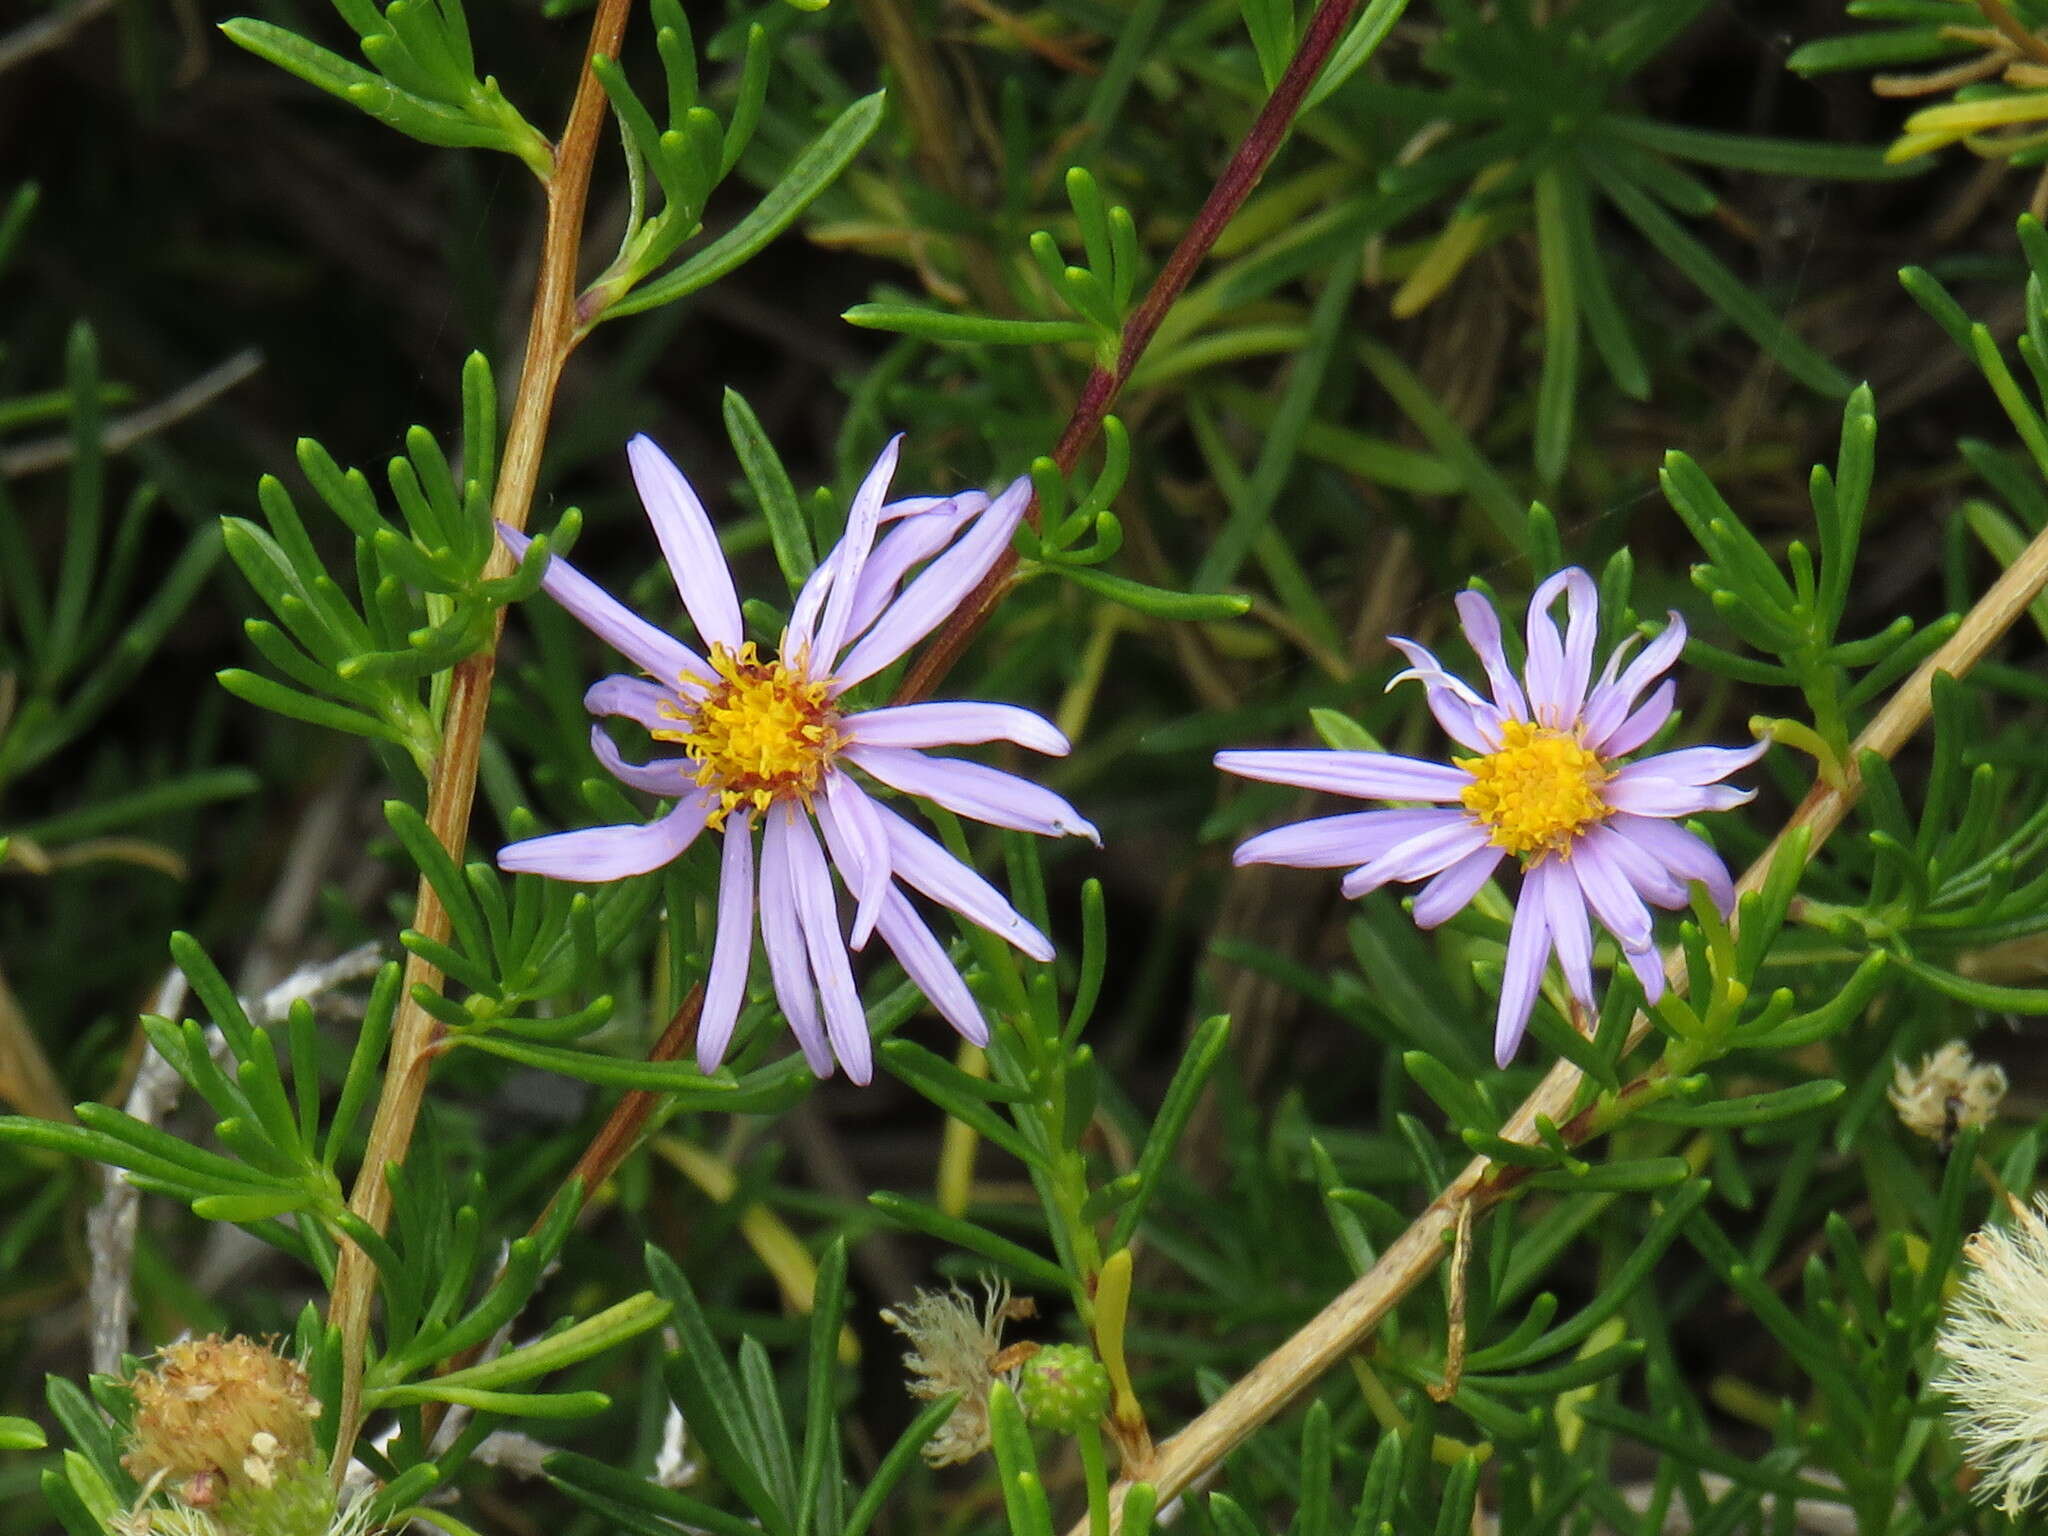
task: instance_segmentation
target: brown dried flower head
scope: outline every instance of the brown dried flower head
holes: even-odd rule
[[[213,1335],[167,1346],[154,1369],[139,1371],[129,1383],[135,1406],[131,1446],[122,1463],[139,1481],[164,1483],[188,1503],[207,1508],[239,1488],[267,1489],[315,1457],[314,1422],[321,1411],[302,1366],[267,1346],[240,1336],[228,1339]]]
[[[1889,1098],[1903,1125],[1915,1133],[1945,1146],[1964,1128],[1981,1128],[1994,1119],[2009,1083],[2004,1069],[1993,1063],[1978,1063],[1965,1043],[1954,1039],[1923,1059],[1916,1070],[1903,1060],[1897,1063]]]

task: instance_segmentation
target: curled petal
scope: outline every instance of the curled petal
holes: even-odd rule
[[[592,751],[606,771],[624,784],[667,798],[681,798],[697,791],[694,766],[689,759],[678,757],[656,759],[645,764],[634,764],[626,761],[602,725],[592,724],[590,736]]]
[[[737,650],[743,639],[739,604],[722,550],[704,507],[680,469],[643,433],[630,440],[627,451],[636,486],[687,612],[706,644]]]
[[[1345,877],[1340,886],[1345,897],[1353,900],[1386,883],[1418,880],[1434,875],[1487,845],[1487,829],[1461,816],[1410,838]]]
[[[1590,678],[1592,649],[1597,635],[1597,590],[1586,572],[1575,567],[1556,573],[1539,586],[1530,603],[1527,619],[1528,666],[1525,671],[1531,715],[1539,722],[1560,729],[1577,720]],[[1567,635],[1561,639],[1548,611],[1561,592],[1567,597]]]
[[[601,679],[586,691],[582,704],[590,714],[630,719],[649,730],[672,728],[680,715],[675,691],[642,678],[616,674]]]
[[[894,600],[834,672],[840,686],[850,686],[884,669],[951,615],[1001,557],[1029,502],[1032,488],[1028,477],[1021,477],[990,503],[964,536],[934,560]]]
[[[1046,835],[1080,835],[1100,846],[1100,833],[1062,797],[1027,780],[977,763],[950,759],[929,758],[913,750],[859,746],[844,748],[845,757],[884,783],[909,795],[928,799],[956,813],[991,825]]]
[[[754,870],[750,821],[747,813],[739,810],[725,822],[713,952],[699,1020],[697,1055],[700,1067],[707,1072],[717,1069],[731,1040],[744,999],[753,946],[754,914]]]
[[[577,883],[602,883],[640,875],[665,866],[686,850],[705,826],[710,802],[700,794],[694,794],[654,821],[644,824],[593,827],[524,840],[501,848],[497,857],[498,866],[507,872],[536,874]]]
[[[822,1079],[834,1073],[834,1056],[819,1019],[809,956],[793,883],[789,850],[789,828],[794,815],[786,812],[764,816],[759,887],[760,931],[776,997],[813,1074]]]
[[[703,682],[714,676],[705,661],[679,640],[637,616],[560,557],[550,556],[542,587],[581,624],[654,677],[672,683],[692,679]],[[532,541],[528,536],[500,522],[498,534],[516,558],[522,557]]]
[[[1465,908],[1490,877],[1505,854],[1505,850],[1489,845],[1460,859],[1429,880],[1413,900],[1412,915],[1419,928],[1432,929]]]
[[[1234,865],[1271,864],[1305,868],[1352,867],[1365,864],[1418,834],[1464,820],[1464,812],[1435,809],[1398,809],[1341,814],[1285,825],[1250,838],[1233,852]]]
[[[840,729],[847,740],[870,746],[913,748],[974,744],[1006,739],[1048,756],[1065,756],[1071,749],[1068,740],[1055,726],[1034,712],[1011,705],[974,702],[924,702],[872,710],[846,717]]]
[[[1412,666],[1389,681],[1387,689],[1410,679],[1423,682],[1427,706],[1447,734],[1467,750],[1482,754],[1498,750],[1501,744],[1499,711],[1461,680],[1443,669],[1428,650],[1399,636],[1388,638],[1410,661]]]
[[[1319,789],[1356,798],[1383,798],[1446,802],[1456,801],[1473,781],[1470,774],[1454,767],[1390,754],[1309,749],[1218,752],[1213,759],[1216,767],[1225,772],[1251,779],[1295,787]]]
[[[1606,803],[1616,810],[1640,816],[1674,818],[1712,811],[1724,811],[1744,804],[1753,798],[1754,792],[1723,785],[1694,786],[1651,775],[1632,775],[1633,765],[1619,773],[1601,789]]]
[[[1514,1056],[1525,1033],[1552,945],[1542,903],[1525,890],[1516,906],[1508,943],[1496,1024],[1496,1064],[1504,1069]]]
[[[1487,675],[1497,707],[1505,715],[1520,720],[1528,719],[1527,703],[1505,652],[1498,615],[1483,593],[1467,591],[1459,594],[1454,601],[1463,631]]]

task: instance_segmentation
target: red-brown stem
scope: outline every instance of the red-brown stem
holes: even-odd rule
[[[1115,363],[1092,369],[1052,456],[1064,475],[1073,473],[1168,311],[1181,295],[1218,238],[1250,194],[1284,140],[1305,95],[1348,26],[1361,0],[1322,0],[1285,72],[1183,237],[1123,329]],[[927,646],[898,689],[896,703],[926,697],[950,669],[995,608],[1015,568],[1016,554],[1008,550]],[[1033,527],[1039,526],[1040,512],[1035,495],[1024,514]]]
[[[604,92],[588,64],[592,54],[617,55],[631,0],[600,0],[577,90],[546,187],[546,225],[524,360],[491,509],[493,517],[516,528],[525,525],[535,488],[556,386],[576,341],[575,304],[578,257],[590,176],[606,108]],[[385,1170],[404,1161],[425,1093],[428,1071],[441,1031],[439,1023],[413,1000],[416,987],[439,993],[444,979],[437,968],[410,954],[379,1097],[350,1204],[353,1213],[380,1233],[389,1221],[391,1198]],[[454,667],[443,723],[443,744],[429,782],[427,823],[459,865],[465,848],[503,611],[489,646]],[[342,1244],[328,1314],[341,1333],[343,1376],[334,1476],[346,1469],[362,1419],[361,1388],[375,1276],[367,1256],[351,1242]],[[449,938],[449,917],[429,880],[420,879],[412,927],[442,944]],[[489,575],[509,574],[509,554],[499,545],[492,555]]]

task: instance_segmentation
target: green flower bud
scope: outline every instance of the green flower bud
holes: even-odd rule
[[[1110,1386],[1107,1370],[1085,1344],[1056,1344],[1041,1348],[1023,1368],[1018,1392],[1021,1405],[1032,1423],[1060,1433],[1072,1434],[1102,1418],[1109,1406]]]

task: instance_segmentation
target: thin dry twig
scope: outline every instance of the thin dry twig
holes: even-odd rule
[[[149,407],[116,418],[102,431],[101,451],[116,454],[196,413],[256,373],[263,365],[262,353],[252,347],[240,351]],[[69,434],[40,439],[0,452],[0,478],[14,479],[60,467],[71,461],[76,449],[75,439]]]

